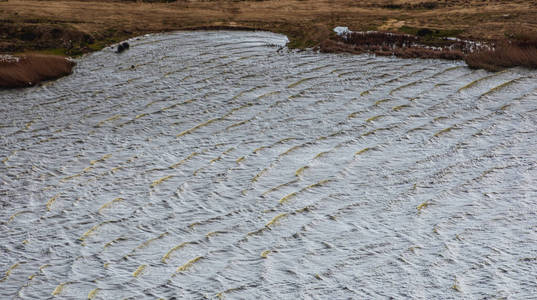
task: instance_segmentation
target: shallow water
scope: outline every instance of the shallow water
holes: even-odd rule
[[[0,298],[124,299],[215,298],[245,299],[332,298],[530,298],[537,294],[537,138],[537,73],[518,69],[495,73],[468,69],[463,63],[434,60],[408,60],[360,55],[332,55],[282,50],[286,37],[264,32],[184,32],[147,36],[131,41],[131,50],[117,56],[110,48],[80,59],[73,75],[32,89],[1,91],[0,124]]]

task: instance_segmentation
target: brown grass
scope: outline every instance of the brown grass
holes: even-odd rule
[[[55,79],[70,74],[75,63],[63,57],[36,54],[34,55],[29,55],[21,56],[17,62],[11,61],[4,61],[0,62],[0,88],[11,88],[32,86],[46,80]]]
[[[491,50],[487,50],[477,51],[466,56],[465,61],[472,68],[480,68],[492,71],[499,71],[507,68],[520,66],[528,68],[537,69],[537,34],[525,32],[519,32],[512,35],[510,39],[499,43]]]
[[[182,0],[171,3],[149,3],[137,1],[61,0],[11,0],[0,3],[0,53],[13,53],[37,50],[55,54],[76,55],[101,49],[106,46],[128,38],[149,33],[197,28],[252,28],[285,34],[290,38],[290,48],[307,48],[327,44],[330,39],[335,40],[332,30],[335,26],[347,26],[354,31],[381,30],[396,32],[425,32],[430,29],[455,32],[457,37],[468,39],[501,40],[514,31],[537,32],[537,2],[521,0],[346,0],[317,0],[313,1],[295,0],[238,1],[230,0]],[[458,56],[457,49],[452,52],[433,53],[423,49],[406,49],[395,54],[403,57],[428,56],[442,56],[447,58]],[[374,53],[392,55],[391,50],[382,48]],[[344,51],[343,46],[332,43],[331,47]],[[363,51],[363,49],[347,49],[351,51]]]
[[[423,42],[421,37],[404,34],[400,34],[385,32],[353,32],[342,36],[327,40],[320,44],[320,50],[323,52],[340,52],[363,53],[371,53],[383,56],[395,56],[403,58],[432,58],[454,60],[459,60],[465,57],[464,51],[469,48],[462,42],[456,41],[446,44],[439,40],[439,42],[429,41],[427,45]]]

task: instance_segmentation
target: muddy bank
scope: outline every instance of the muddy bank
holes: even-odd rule
[[[35,85],[43,81],[55,79],[71,74],[72,70],[76,63],[68,58],[58,56],[34,54],[29,55],[15,56],[5,55],[7,56],[0,56],[0,88],[12,88],[27,87]]]
[[[343,52],[359,54],[364,53],[369,53],[381,56],[394,56],[402,58],[414,58],[460,60],[464,60],[470,68],[492,71],[499,71],[513,67],[524,67],[530,69],[537,69],[537,34],[524,32],[518,32],[504,39],[494,40],[466,40],[435,34],[435,30],[427,29],[422,29],[415,35],[376,31],[358,32],[349,31],[345,26],[337,28],[346,28],[346,32],[340,33],[335,37],[329,38],[321,42],[319,48],[321,52],[330,53],[339,53]]]

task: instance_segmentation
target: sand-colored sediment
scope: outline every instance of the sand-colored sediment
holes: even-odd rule
[[[65,57],[39,54],[29,54],[21,56],[0,56],[0,88],[15,88],[32,86],[46,80],[56,79],[71,74],[72,69],[75,65],[75,62]]]

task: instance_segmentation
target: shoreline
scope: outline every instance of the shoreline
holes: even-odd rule
[[[366,47],[360,42],[353,44],[342,41],[333,30],[336,26],[346,26],[357,32],[377,31],[416,36],[425,35],[427,42],[434,42],[446,36],[469,41],[483,41],[500,46],[492,51],[484,51],[464,57],[469,66],[493,71],[514,66],[537,68],[537,37],[532,45],[513,46],[513,37],[522,32],[530,35],[537,36],[537,4],[508,0],[501,3],[472,0],[456,0],[436,1],[440,4],[426,7],[414,0],[366,0],[362,1],[344,0],[336,2],[325,0],[312,2],[297,0],[233,1],[144,2],[88,0],[49,0],[45,1],[25,0],[8,0],[0,3],[0,52],[15,55],[26,55],[32,53],[72,57],[94,52],[128,39],[146,34],[188,30],[262,30],[286,35],[289,40],[288,49],[303,49],[312,48],[327,52],[372,53],[378,55],[431,58],[462,58],[462,55],[438,55],[422,49],[399,51],[393,51],[383,42]]]
[[[405,59],[417,58],[422,59],[440,59],[465,61],[470,68],[483,69],[494,72],[508,68],[520,66],[537,69],[537,55],[528,61],[532,54],[522,53],[523,58],[527,61],[512,61],[505,63],[506,57],[513,58],[501,47],[494,49],[488,46],[474,52],[464,51],[464,43],[481,43],[481,41],[457,40],[450,44],[438,45],[439,40],[429,41],[430,48],[422,44],[404,46],[404,42],[414,41],[419,42],[419,36],[401,34],[390,32],[351,32],[353,34],[332,36],[320,42],[312,48],[323,53],[341,53],[360,54],[367,53],[380,56],[392,56]],[[34,86],[44,81],[53,80],[70,75],[76,63],[68,57],[61,55],[51,55],[35,53],[23,54],[16,55],[8,54],[0,55],[0,89],[24,88]],[[203,26],[187,28],[173,31],[214,31],[218,30],[239,31],[270,31],[262,29],[240,26],[220,26]],[[537,53],[537,36],[525,39],[532,53]],[[506,47],[515,48],[516,55],[521,56],[520,51],[525,51],[512,42]],[[504,55],[503,60],[494,61],[494,55]],[[109,47],[115,44],[107,44],[102,48]],[[171,31],[153,33],[153,34],[171,32]],[[102,50],[98,49],[84,54]],[[306,49],[295,47],[302,50]]]

